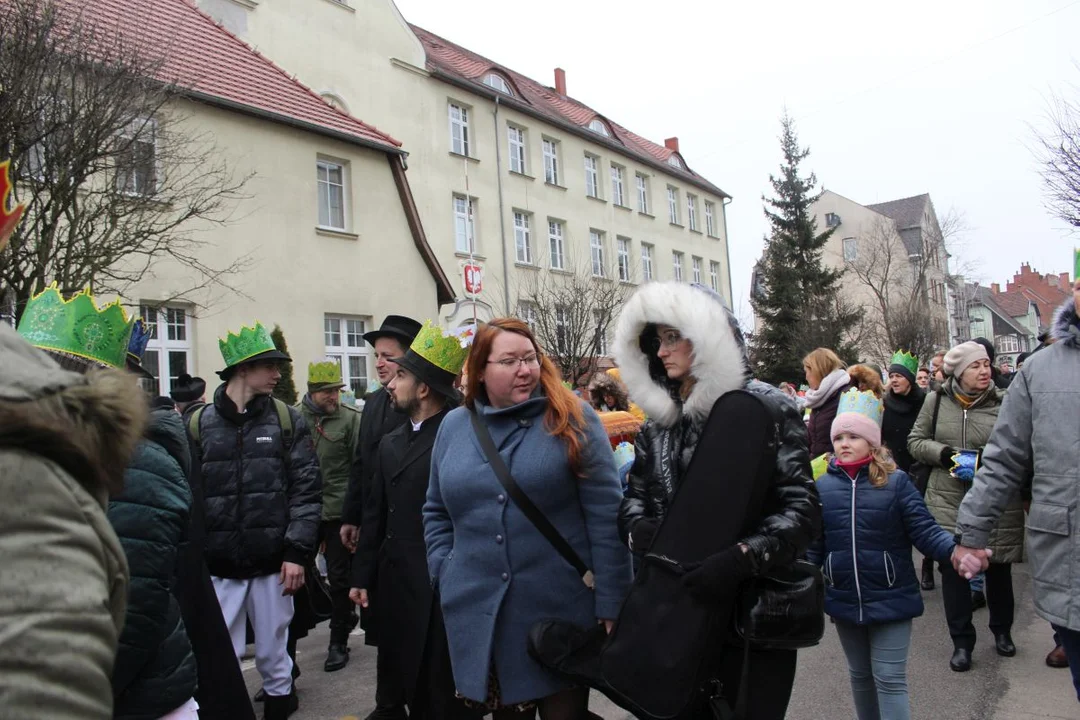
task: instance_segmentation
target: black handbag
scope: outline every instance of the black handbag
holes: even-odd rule
[[[921,495],[925,496],[933,466],[916,460],[909,469],[908,474],[913,483]],[[941,402],[941,393],[939,390],[936,394],[935,406],[932,417],[932,423],[930,433],[930,438],[934,440],[936,433],[936,429]]]
[[[734,620],[736,636],[748,646],[756,650],[801,649],[817,645],[825,634],[824,605],[825,593],[822,573],[816,565],[803,560],[797,560],[790,564],[775,568],[749,582],[740,597]]]

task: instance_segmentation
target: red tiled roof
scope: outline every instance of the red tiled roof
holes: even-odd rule
[[[1002,292],[1000,293],[993,293],[993,298],[1003,310],[1013,317],[1021,317],[1027,315],[1029,306],[1029,300],[1020,293],[1014,292]]]
[[[425,49],[428,70],[471,83],[477,93],[488,95],[498,93],[482,83],[486,75],[493,71],[508,79],[515,93],[514,99],[507,99],[506,104],[559,124],[567,125],[588,133],[587,125],[595,118],[600,118],[612,131],[613,137],[609,138],[596,134],[589,138],[600,144],[606,144],[628,156],[653,165],[662,164],[662,170],[676,177],[682,177],[701,188],[721,197],[731,196],[690,169],[680,153],[683,168],[677,168],[668,164],[669,159],[676,153],[666,147],[643,138],[580,102],[558,92],[504,66],[494,62],[415,25],[409,25]]]
[[[162,60],[158,79],[177,84],[195,98],[241,111],[249,111],[271,119],[390,152],[399,152],[400,142],[370,125],[329,105],[314,92],[211,19],[188,0],[64,0],[67,6],[100,31],[114,32],[121,38],[160,53]]]

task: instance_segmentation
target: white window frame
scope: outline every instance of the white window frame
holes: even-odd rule
[[[509,83],[503,76],[493,72],[489,72],[482,81],[484,85],[506,95],[513,96],[513,92]]]
[[[455,252],[459,254],[475,254],[477,250],[475,219],[475,201],[470,197],[455,193],[452,200],[454,219]]]
[[[599,158],[587,152],[584,156],[584,167],[586,190],[586,196],[594,198],[600,198],[599,187],[598,172]]]
[[[317,164],[318,227],[341,231],[347,231],[349,221],[348,202],[348,169],[345,163],[326,158],[318,158]],[[340,225],[335,224],[332,201],[335,192],[339,194],[340,210]],[[334,171],[340,173],[340,183],[333,182],[331,176]],[[324,200],[325,202],[325,217],[324,214]]]
[[[125,150],[116,152],[115,161],[115,179],[117,191],[122,194],[134,197],[152,197],[157,191],[160,173],[157,154],[157,141],[158,125],[156,120],[151,118],[139,118],[132,121],[120,134],[121,142],[127,145]],[[141,167],[136,155],[138,147],[147,145],[153,148],[149,171],[152,175],[148,178],[144,177],[147,168]],[[122,156],[127,157],[131,160],[130,164],[124,163]],[[133,139],[136,135],[140,136],[138,140]],[[149,133],[148,141],[145,133]]]
[[[618,277],[621,282],[630,282],[630,261],[631,241],[629,238],[617,237],[617,257]]]
[[[625,206],[625,197],[624,168],[615,164],[611,164],[610,168],[612,187],[612,203],[619,206]]]
[[[562,221],[549,219],[548,224],[548,229],[550,264],[551,269],[560,270],[565,270],[566,259],[565,250],[565,227]]]
[[[697,196],[687,192],[687,202],[688,224],[690,230],[695,231],[697,230]]]
[[[520,211],[514,211],[515,254],[517,263],[533,265],[533,260],[531,240],[531,219],[530,214]]]
[[[642,274],[643,281],[650,281],[654,279],[653,266],[653,245],[646,243],[641,243]]]
[[[710,286],[714,291],[719,292],[719,281],[720,263],[716,261],[710,261],[709,265],[710,281]]]
[[[588,128],[592,131],[606,137],[610,137],[610,132],[606,124],[598,118],[594,118],[589,124]]]
[[[545,182],[558,186],[559,184],[559,142],[555,140],[544,138],[542,143],[543,149],[545,176]]]
[[[683,264],[684,254],[681,252],[673,251],[672,255],[673,271],[673,279],[678,282],[683,281]]]
[[[593,277],[606,277],[604,253],[604,233],[596,230],[590,230],[590,256],[592,273]]]
[[[603,310],[593,309],[593,317],[596,327],[594,351],[597,356],[608,356],[609,353],[607,333],[600,330],[603,324]]]
[[[536,329],[537,308],[534,302],[522,300],[519,304],[518,310],[520,319],[526,323],[530,329],[535,333]]]
[[[1008,353],[1017,353],[1021,351],[1021,346],[1020,339],[1015,335],[1002,335],[995,338],[996,349],[999,354]]]
[[[568,336],[570,328],[570,309],[563,305],[555,305],[554,310],[554,320],[556,352],[561,355],[566,353],[568,348],[569,340]]]
[[[673,167],[683,169],[684,165],[677,155],[673,154],[668,158],[667,163]]]
[[[702,280],[702,258],[694,256],[692,256],[692,283],[701,284]]]
[[[180,305],[165,305],[156,307],[152,305],[141,304],[139,310],[140,316],[146,324],[150,338],[145,350],[158,353],[156,367],[144,365],[157,379],[157,395],[168,395],[172,388],[173,377],[170,372],[170,353],[184,352],[185,356],[185,373],[195,376],[194,347],[192,333],[192,317],[190,308]],[[176,322],[178,312],[182,315],[182,322]],[[152,382],[146,379],[145,383]],[[178,331],[170,333],[174,329]]]
[[[450,135],[450,149],[452,153],[468,157],[470,156],[469,117],[469,107],[452,101],[448,103],[448,115]]]
[[[843,254],[843,258],[845,262],[854,262],[858,260],[858,245],[857,238],[853,237],[847,237],[842,240]]]
[[[640,173],[636,173],[636,185],[638,200],[638,211],[644,214],[649,214],[649,181],[648,177]]]
[[[522,174],[526,174],[527,170],[526,151],[526,135],[524,129],[513,125],[508,125],[508,140],[510,167],[511,172]]]
[[[667,188],[669,215],[669,220],[670,224],[677,225],[679,224],[678,189],[669,185]]]
[[[371,349],[362,336],[373,327],[370,317],[347,315],[325,314],[324,319],[324,338],[325,354],[327,358],[337,361],[342,373],[342,378],[346,385],[359,397],[366,393],[368,384],[371,379]],[[353,375],[351,359],[357,359],[362,365],[363,375]]]
[[[705,201],[706,234],[710,237],[716,237],[715,218],[715,203],[707,201]]]

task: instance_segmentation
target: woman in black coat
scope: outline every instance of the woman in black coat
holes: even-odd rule
[[[834,351],[819,347],[806,356],[803,361],[805,377],[810,388],[805,397],[806,405],[811,411],[807,429],[809,437],[809,454],[812,459],[826,453],[832,453],[831,426],[836,416],[840,395],[852,387],[852,381],[843,363]]]

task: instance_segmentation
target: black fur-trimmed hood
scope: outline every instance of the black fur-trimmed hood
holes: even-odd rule
[[[614,356],[632,400],[646,412],[649,418],[666,427],[674,427],[684,411],[693,421],[704,421],[718,397],[727,392],[745,387],[749,378],[745,344],[737,322],[718,294],[701,285],[669,281],[647,283],[638,289],[625,305],[617,324],[614,346]],[[643,335],[653,332],[658,324],[673,326],[692,342],[694,348],[691,372],[696,381],[684,403],[680,403],[657,358],[643,350]]]

